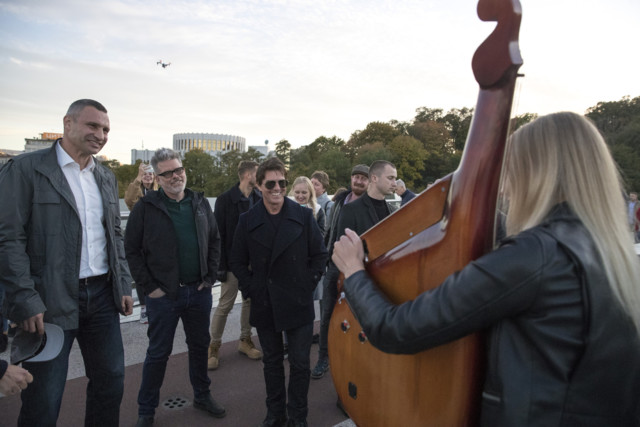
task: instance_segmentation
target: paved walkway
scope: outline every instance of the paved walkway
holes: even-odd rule
[[[251,360],[237,352],[237,342],[240,332],[240,296],[229,316],[223,337],[220,368],[209,372],[212,383],[212,395],[227,408],[227,418],[213,419],[191,407],[192,393],[188,378],[186,345],[184,331],[181,324],[177,327],[173,348],[160,398],[161,404],[156,414],[155,427],[213,425],[222,427],[259,425],[266,412],[264,404],[265,396],[261,362]],[[125,393],[121,409],[121,426],[133,426],[137,418],[136,398],[140,383],[142,367],[148,342],[146,335],[147,325],[139,323],[140,309],[136,303],[133,314],[127,317],[121,316],[121,327],[125,351]],[[328,427],[335,426],[345,427],[354,425],[336,406],[337,397],[330,374],[319,380],[311,380],[309,395],[309,426]],[[79,348],[76,342],[71,351],[67,383],[58,426],[82,426],[84,417],[85,390],[87,381]],[[18,395],[0,399],[0,426],[15,426],[20,404]],[[220,288],[216,285],[212,290],[214,304],[213,312],[218,301]],[[311,361],[313,367],[317,359],[317,345],[313,345],[311,352]],[[0,358],[9,360],[8,350],[0,354]],[[254,343],[259,346],[258,338],[254,335]],[[170,404],[177,401],[177,405]]]

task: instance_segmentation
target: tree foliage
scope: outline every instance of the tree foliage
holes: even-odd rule
[[[633,98],[626,96],[618,101],[600,102],[595,106],[588,109],[586,114],[595,124],[603,135],[609,146],[612,154],[619,167],[622,176],[628,191],[640,191],[640,96]]]
[[[115,175],[118,187],[119,198],[124,198],[124,194],[129,184],[137,177],[140,161],[139,159],[134,165],[122,165],[116,160],[109,160],[101,162],[104,166],[111,170]]]
[[[398,174],[413,191],[420,192],[434,181],[452,172],[458,167],[473,117],[473,109],[463,107],[445,111],[439,108],[419,107],[413,120],[402,122],[393,119],[386,123],[378,121],[371,122],[362,130],[354,131],[347,142],[336,136],[321,136],[309,144],[294,149],[285,138],[276,144],[275,153],[288,167],[290,180],[302,175],[309,177],[315,170],[324,170],[330,177],[329,194],[339,187],[350,186],[350,170],[357,163],[369,164],[378,159],[389,160],[397,166]],[[632,98],[627,96],[618,101],[601,102],[587,110],[586,114],[604,135],[629,190],[640,191],[640,97]],[[185,155],[183,164],[187,170],[189,187],[204,192],[208,197],[217,196],[237,182],[237,165],[242,160],[262,160],[262,154],[250,148],[248,152],[232,151],[218,154],[212,157],[200,150],[193,150]],[[120,165],[114,161],[102,162],[113,171],[117,178],[121,198],[128,184],[137,176],[139,161],[134,165]],[[525,113],[514,117],[511,123],[512,131],[535,119],[537,114]]]
[[[275,151],[278,158],[284,163],[286,167],[290,167],[291,144],[285,139],[281,139],[276,145]]]

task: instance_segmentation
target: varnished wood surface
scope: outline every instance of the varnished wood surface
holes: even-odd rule
[[[517,32],[520,20],[519,3],[515,0],[481,0],[477,8],[482,20],[500,20],[494,32],[479,48],[474,59],[474,72],[481,88],[460,166],[455,172],[434,184],[398,211],[362,235],[368,250],[367,270],[390,300],[399,304],[437,286],[449,275],[490,250],[493,245],[495,212],[517,70],[521,64],[517,47]],[[351,418],[360,426],[393,426],[397,425],[462,426],[477,424],[484,362],[483,338],[477,334],[413,355],[390,355],[378,350],[362,337],[361,328],[344,300],[339,300],[332,315],[329,334],[329,352],[331,371],[338,394]],[[481,53],[487,50],[499,52],[486,60]]]

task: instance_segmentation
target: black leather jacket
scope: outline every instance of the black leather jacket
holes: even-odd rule
[[[640,339],[628,316],[623,313],[608,284],[600,258],[588,231],[565,205],[559,205],[544,223],[505,241],[499,249],[480,258],[446,279],[440,286],[398,306],[393,305],[379,292],[365,272],[358,272],[345,281],[345,292],[349,304],[372,344],[383,351],[399,354],[416,353],[459,338],[478,330],[489,328],[487,375],[482,398],[481,423],[485,426],[640,426]]]

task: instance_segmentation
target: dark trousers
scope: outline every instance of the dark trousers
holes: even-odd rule
[[[320,340],[319,341],[319,360],[328,358],[328,335],[329,325],[337,298],[337,283],[339,276],[339,271],[331,261],[325,274],[323,284],[323,292],[321,308]]]
[[[269,416],[280,417],[285,416],[285,409],[290,420],[306,420],[308,412],[307,398],[310,380],[310,350],[312,342],[313,328],[313,322],[300,327],[286,330],[288,342],[288,360],[290,367],[288,391],[285,387],[284,353],[283,338],[283,332],[268,328],[258,328],[257,331],[263,353],[264,375],[267,395],[266,404]]]
[[[53,360],[46,362],[23,363],[23,367],[33,375],[34,381],[22,393],[22,406],[18,422],[18,426],[56,426],[67,376],[69,354],[74,340],[77,339],[81,350],[88,379],[85,416],[85,426],[119,426],[119,411],[124,389],[124,354],[118,312],[115,304],[110,280],[106,280],[79,287],[79,329],[64,330],[65,341],[60,354]]]
[[[209,330],[210,313],[212,304],[211,288],[206,287],[198,291],[198,285],[179,287],[177,299],[171,299],[168,295],[158,298],[145,297],[145,302],[149,322],[147,334],[149,339],[149,345],[143,367],[142,380],[138,396],[139,416],[153,416],[159,403],[159,396],[165,373],[168,359],[172,351],[175,332],[179,320],[182,320],[188,348],[189,376],[195,399],[201,399],[210,393],[210,379],[207,372],[208,347],[210,339]]]

